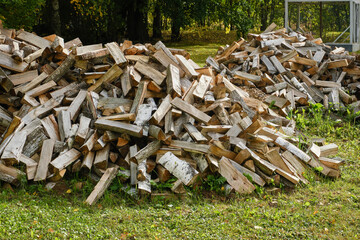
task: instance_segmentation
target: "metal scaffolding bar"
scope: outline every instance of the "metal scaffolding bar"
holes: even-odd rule
[[[350,34],[349,36],[350,40],[350,44],[356,43],[360,43],[360,0],[285,0],[285,28],[290,29],[289,22],[289,3],[294,3],[298,4],[305,3],[320,3],[320,8],[321,8],[322,4],[325,3],[349,3],[350,9],[349,16],[350,14],[350,26],[345,32],[349,30]],[[321,9],[320,10],[320,34],[322,38],[322,13]],[[300,14],[299,12],[299,8],[298,6],[297,19],[297,28],[301,27],[300,26],[299,19]],[[344,33],[344,32],[335,40],[336,42]]]

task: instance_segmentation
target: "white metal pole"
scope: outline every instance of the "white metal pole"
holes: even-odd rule
[[[350,44],[353,44],[353,34],[355,29],[354,28],[354,7],[353,0],[350,0]]]
[[[360,35],[360,15],[359,17],[360,5],[357,3],[355,3],[356,9],[355,8],[356,22],[356,38],[355,42],[358,43],[359,43]]]
[[[288,0],[285,0],[285,27],[288,31],[289,27],[289,21],[288,16],[289,18],[288,13],[289,15],[288,10]]]

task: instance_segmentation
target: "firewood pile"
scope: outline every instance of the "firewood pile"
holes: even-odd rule
[[[285,116],[292,110],[313,104],[320,103],[327,109],[340,110],[349,107],[359,111],[360,103],[357,98],[360,94],[360,84],[358,80],[360,77],[359,58],[346,52],[344,48],[337,48],[333,50],[324,44],[321,39],[315,39],[310,35],[304,36],[295,32],[288,33],[285,29],[274,30],[277,26],[273,23],[262,34],[249,34],[249,41],[242,39],[225,48],[220,48],[218,54],[215,58],[209,57],[206,61],[216,72],[226,76],[233,84],[258,88],[268,95],[263,101],[268,104],[272,103],[279,108],[278,114]]]
[[[30,32],[0,29],[0,77],[1,81],[0,112],[0,131],[1,135],[0,156],[0,180],[16,186],[25,176],[29,182],[46,182],[48,188],[52,188],[63,178],[81,174],[96,182],[96,186],[85,202],[93,205],[103,194],[114,179],[119,178],[123,183],[125,192],[137,195],[148,195],[152,193],[152,183],[163,183],[176,178],[169,192],[181,194],[186,192],[185,186],[199,185],[208,175],[219,174],[227,180],[227,189],[245,194],[253,192],[256,186],[283,184],[290,187],[307,181],[303,174],[313,167],[326,177],[338,178],[343,160],[328,157],[336,154],[339,148],[334,144],[325,145],[323,140],[317,138],[300,150],[294,121],[284,117],[291,107],[306,106],[310,101],[325,102],[327,95],[329,102],[345,102],[341,84],[349,86],[349,82],[357,78],[353,74],[359,71],[352,56],[330,53],[326,47],[297,35],[287,34],[283,31],[253,35],[248,43],[242,40],[221,51],[215,59],[209,58],[205,67],[199,67],[185,50],[167,48],[161,41],[154,44],[134,44],[130,41],[84,46],[79,38],[65,43],[61,37],[53,35],[42,38]],[[355,97],[349,97],[351,102],[355,102]],[[315,49],[327,50],[319,53]]]

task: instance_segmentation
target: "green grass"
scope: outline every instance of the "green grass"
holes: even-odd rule
[[[331,42],[335,41],[337,37],[339,37],[342,32],[326,32],[326,36],[324,38],[324,42]],[[350,41],[349,40],[348,38],[350,34],[351,33],[348,32],[344,33],[344,35],[340,37],[340,39],[336,42],[340,43],[345,42],[345,43]]]
[[[220,46],[224,46],[238,40],[235,32],[233,31],[226,33],[222,30],[210,30],[206,28],[202,29],[197,28],[195,29],[189,29],[182,32],[182,41],[178,43],[174,43],[169,41],[170,37],[169,33],[165,31],[164,36],[165,40],[164,41],[167,47],[174,48],[184,49],[188,51],[191,55],[191,59],[195,62],[200,66],[204,66],[206,58],[209,56],[215,56],[219,47]]]
[[[67,181],[68,187],[63,187],[63,194],[45,191],[42,185],[24,186],[14,191],[0,190],[0,239],[242,239],[359,239],[360,219],[360,127],[350,121],[334,121],[319,108],[314,108],[310,116],[305,117],[301,114],[294,114],[299,126],[307,137],[324,137],[328,143],[334,142],[339,145],[339,156],[346,160],[346,165],[342,167],[342,178],[336,181],[320,177],[313,173],[307,173],[310,184],[306,186],[298,186],[294,191],[273,195],[254,193],[248,196],[235,195],[230,198],[215,193],[204,198],[196,191],[189,191],[187,198],[181,201],[160,199],[136,201],[127,197],[119,189],[117,182],[111,185],[110,189],[98,203],[91,208],[83,203],[94,185],[87,183],[82,191],[76,191],[73,186],[76,181]],[[217,50],[213,44],[200,46],[210,53]],[[204,61],[207,56],[196,56],[197,61]],[[173,45],[189,49],[186,44]],[[193,57],[197,54],[195,46],[192,51]],[[66,189],[72,189],[71,193],[66,193]]]
[[[191,59],[201,67],[205,65],[205,62],[208,56],[215,56],[217,52],[217,50],[220,45],[218,44],[211,44],[193,45],[181,43],[171,43],[166,45],[171,48],[185,49],[190,53],[191,57]]]

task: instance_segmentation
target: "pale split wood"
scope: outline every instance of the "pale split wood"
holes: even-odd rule
[[[188,163],[177,158],[173,153],[169,152],[168,152],[159,159],[158,162],[176,177],[182,181],[187,186],[193,183],[198,175],[198,172]]]
[[[78,159],[81,155],[81,153],[75,149],[73,148],[69,150],[60,155],[52,161],[50,163],[50,170],[53,172],[58,172],[62,170]]]
[[[86,203],[90,205],[94,205],[102,196],[111,183],[114,178],[115,178],[119,170],[119,166],[115,166],[111,168],[108,168],[100,179],[99,181],[92,192],[91,193],[86,200]]]
[[[82,104],[86,98],[87,94],[87,91],[83,90],[80,90],[80,91],[73,101],[72,102],[67,110],[70,114],[70,117],[73,122],[75,122],[76,119],[79,114],[80,110]]]
[[[49,139],[44,141],[43,142],[40,157],[36,172],[34,179],[34,181],[43,181],[46,179],[48,172],[48,166],[52,159],[53,149],[55,144],[55,140],[53,139]]]
[[[230,160],[223,156],[219,162],[219,173],[224,177],[225,177],[228,182],[235,190],[236,191],[242,194],[248,194],[252,193],[255,189],[254,185],[241,173],[230,163]]]
[[[206,124],[210,121],[211,117],[197,109],[192,105],[184,101],[179,98],[176,98],[170,102],[174,106],[187,113],[191,116],[195,118],[197,120]]]

